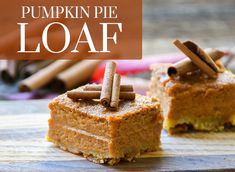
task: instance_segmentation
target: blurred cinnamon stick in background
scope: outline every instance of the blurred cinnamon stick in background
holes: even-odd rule
[[[52,87],[57,90],[68,90],[80,85],[86,82],[90,79],[96,68],[102,61],[100,60],[82,60],[82,61],[69,68],[61,73],[57,75],[55,80],[53,83]],[[114,53],[110,53],[110,54],[103,55],[102,58],[107,59],[118,55]],[[94,54],[92,55],[87,57],[87,59],[92,58],[97,59],[101,58],[99,54]]]
[[[75,62],[71,60],[59,60],[39,71],[33,75],[23,80],[19,85],[19,91],[24,92],[32,91],[41,88],[46,85],[60,72],[64,70],[74,64]]]
[[[21,71],[20,72],[21,77],[24,78],[30,77],[32,75],[37,72],[41,70],[45,67],[49,65],[55,61],[53,60],[44,60],[42,61],[38,61],[31,64],[29,64],[23,67]]]
[[[67,90],[75,87],[83,83],[88,81],[91,77],[96,68],[101,62],[100,60],[84,60],[82,61],[77,63],[71,67],[61,73],[57,75],[55,80],[53,83],[53,88],[57,90]]]
[[[58,74],[59,73],[76,63],[78,62],[75,60],[59,60],[42,69],[28,78],[24,79],[19,85],[19,91],[23,92],[36,90],[50,83]],[[74,59],[78,58],[78,60],[80,56],[87,56],[87,51],[88,47],[87,45],[83,45],[81,48],[79,53],[70,53],[70,52],[64,55],[63,57],[57,59],[64,59],[67,57],[73,58]]]
[[[13,60],[0,60],[0,75],[2,80],[7,83],[12,83],[16,80],[17,76],[17,72],[18,62]]]
[[[88,45],[85,44],[80,46],[80,52],[78,53],[72,53],[68,52],[68,53],[64,55],[60,58],[58,59],[67,59],[65,58],[74,59],[76,60],[60,60],[56,61],[48,66],[39,71],[31,76],[23,80],[19,85],[19,91],[24,92],[36,90],[43,87],[51,82],[58,74],[76,63],[77,63],[77,60],[76,59],[80,57],[86,57],[87,55]]]

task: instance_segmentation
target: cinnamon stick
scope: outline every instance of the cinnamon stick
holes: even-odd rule
[[[203,71],[210,77],[215,78],[217,77],[217,73],[205,62],[194,53],[185,45],[178,40],[177,39],[174,43],[178,49],[179,48],[187,57],[189,57],[195,65]]]
[[[113,80],[114,74],[116,70],[116,63],[112,62],[108,62],[105,69],[104,77],[102,87],[100,99],[102,105],[108,107],[109,107],[111,99],[112,91]]]
[[[209,55],[201,48],[197,45],[191,41],[188,41],[184,42],[185,47],[186,46],[194,53],[199,57],[206,63],[216,72],[218,73],[219,72],[219,68],[218,67]]]
[[[96,68],[102,61],[100,60],[90,60],[93,59],[99,59],[101,55],[97,54],[93,54],[86,57],[87,60],[83,60],[80,62],[74,65],[70,68],[57,75],[54,82],[53,87],[54,88],[57,90],[68,90],[80,85],[86,82],[90,79]],[[113,53],[110,53],[103,56],[109,58],[113,57]]]
[[[102,85],[94,85],[90,84],[92,85],[86,85],[84,89],[84,90],[89,91],[101,91],[102,87]],[[132,85],[120,85],[120,91],[123,92],[133,92],[134,90]]]
[[[127,100],[135,100],[136,94],[133,92],[120,92],[120,99]]]
[[[19,91],[24,92],[36,90],[44,86],[50,82],[58,73],[64,70],[74,64],[74,61],[70,60],[60,60],[56,61],[50,65],[39,71],[33,75],[28,78],[27,78],[22,81],[21,82],[19,86]]]
[[[68,91],[67,94],[68,97],[74,100],[85,99],[99,99],[101,94],[101,91],[84,91],[86,90],[81,91],[75,90],[71,90],[73,91]],[[130,101],[135,99],[135,93],[133,92],[120,92],[120,94],[119,98],[123,100],[128,100]]]
[[[186,58],[182,60],[169,67],[167,72],[170,77],[172,77],[178,75],[183,75],[189,72],[192,72],[197,70],[199,68],[188,58]],[[208,49],[210,50],[206,51],[209,56],[214,60],[212,61],[216,61],[218,60],[225,55],[224,54],[222,51],[221,51],[214,49]]]
[[[101,92],[99,91],[68,91],[67,94],[68,97],[74,100],[83,99],[87,100],[94,99],[99,99]]]
[[[221,73],[225,71],[225,67],[221,61],[219,60],[218,60],[215,62],[216,64],[219,68],[219,72],[221,72]]]
[[[190,59],[186,58],[182,60],[181,60],[168,68],[167,72],[168,76],[172,77],[176,76],[180,76],[186,74],[186,73],[194,71],[198,69],[197,66],[193,63],[192,62]]]
[[[211,57],[212,57],[213,60],[216,61],[218,60],[226,54],[222,51],[215,49],[206,49],[207,54]]]
[[[57,75],[54,83],[53,86],[55,88],[58,90],[67,90],[75,87],[85,82],[86,82],[90,79],[96,68],[101,62],[100,60],[84,60],[82,61],[77,63],[71,67],[66,70],[62,72]]]
[[[121,78],[119,74],[115,74],[114,76],[112,90],[111,102],[110,105],[111,109],[116,110],[118,107],[119,102],[120,90],[120,86]]]

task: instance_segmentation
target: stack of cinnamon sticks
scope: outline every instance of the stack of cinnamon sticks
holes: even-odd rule
[[[127,100],[134,100],[135,98],[135,94],[133,91],[133,86],[131,85],[121,85],[121,78],[119,74],[115,74],[116,70],[116,63],[114,62],[108,62],[106,66],[105,72],[104,75],[103,84],[101,85],[86,85],[82,91],[76,90],[68,91],[67,94],[68,97],[74,100],[83,99],[87,100],[92,99],[100,99],[101,104],[105,107],[107,107],[111,109],[112,110],[117,110],[118,108],[119,103],[120,99]]]
[[[213,78],[217,78],[218,73],[223,72],[224,68],[218,60],[222,57],[224,56],[224,52],[214,49],[210,50],[207,52],[205,51],[192,41],[187,41],[183,43],[182,44],[179,40],[175,40],[174,43],[178,49],[179,49],[190,59],[184,59],[169,67],[168,70],[168,74],[170,77],[181,76],[186,74],[190,72],[193,72],[199,69],[210,77]]]

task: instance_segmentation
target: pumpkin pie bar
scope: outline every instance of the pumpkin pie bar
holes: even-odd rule
[[[102,106],[98,100],[73,100],[69,98],[64,94],[57,97],[49,103],[50,113],[51,117],[49,120],[48,140],[65,150],[77,154],[81,154],[88,159],[96,163],[107,163],[111,165],[118,163],[122,159],[130,161],[141,153],[157,150],[160,144],[160,135],[163,121],[158,100],[152,99],[146,96],[136,95],[136,99],[132,101],[120,101],[119,107],[117,111],[112,111]],[[83,86],[77,89],[79,90],[83,90]]]
[[[159,97],[163,109],[163,113],[165,117],[164,128],[171,134],[192,130],[211,131],[221,131],[227,128],[233,128],[235,125],[235,75],[228,71],[218,74],[218,79],[212,79],[203,74],[199,70],[183,77],[178,77],[170,80],[167,75],[167,69],[170,65],[152,65],[152,75],[149,93],[148,96]]]

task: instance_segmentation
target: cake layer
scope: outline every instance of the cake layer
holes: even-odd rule
[[[63,147],[67,150],[73,153],[78,154],[83,153],[87,155],[94,155],[98,158],[106,158],[110,157],[109,150],[109,144],[110,140],[100,136],[96,136],[86,132],[85,131],[61,125],[54,124],[50,124],[50,129],[48,133],[48,134],[49,141],[51,141],[57,145]]]
[[[118,137],[125,135],[128,136],[134,132],[141,132],[141,130],[147,126],[151,126],[153,125],[158,126],[158,127],[162,125],[163,119],[161,115],[160,109],[158,105],[160,104],[157,105],[152,107],[147,107],[142,110],[128,114],[123,115],[123,117],[122,118],[118,117],[111,117],[108,119],[111,132],[111,135],[113,138]]]
[[[64,125],[78,129],[80,129],[99,136],[103,136],[107,138],[111,138],[110,137],[108,122],[104,117],[95,117],[83,112],[77,111],[63,105],[59,105],[57,101],[52,101],[49,106],[51,110],[51,120],[52,120],[56,123]]]
[[[156,150],[160,144],[160,136],[161,126],[152,125],[142,129],[129,135],[125,135],[111,139],[108,139],[104,137],[94,135],[85,131],[61,125],[55,124],[50,124],[50,129],[48,134],[49,140],[53,142],[57,145],[65,148],[71,152],[78,154],[80,153],[99,158],[119,158],[132,157],[132,158],[140,153],[149,150],[150,151]]]
[[[49,105],[51,112],[51,119],[57,123],[63,124],[72,127],[83,130],[96,135],[103,136],[108,138],[112,137],[116,137],[121,134],[128,129],[139,129],[145,125],[149,125],[157,118],[156,114],[160,113],[160,105],[158,101],[153,101],[149,98],[143,96],[137,95],[135,101],[120,101],[119,107],[119,111],[110,111],[106,108],[100,105],[99,101],[95,100],[86,101],[82,100],[75,101],[68,98],[66,94],[64,94],[54,99]],[[80,87],[79,90],[83,89],[83,87]]]
[[[162,120],[160,117],[158,120],[160,121],[155,121],[158,119],[157,118],[156,114],[160,113],[160,109],[156,109],[155,105],[151,108],[146,109],[135,112],[135,115],[130,114],[126,114],[121,118],[112,116],[108,118],[90,116],[89,114],[85,114],[80,112],[75,112],[75,113],[70,110],[67,109],[62,106],[54,106],[51,111],[51,118],[55,123],[82,130],[94,134],[98,136],[103,136],[107,138],[114,137],[118,137],[122,135],[123,135],[123,131],[129,130],[131,130],[125,134],[131,134],[137,130],[140,130],[147,125],[151,125],[154,121],[159,122],[161,125]],[[147,113],[149,115],[144,115]]]

